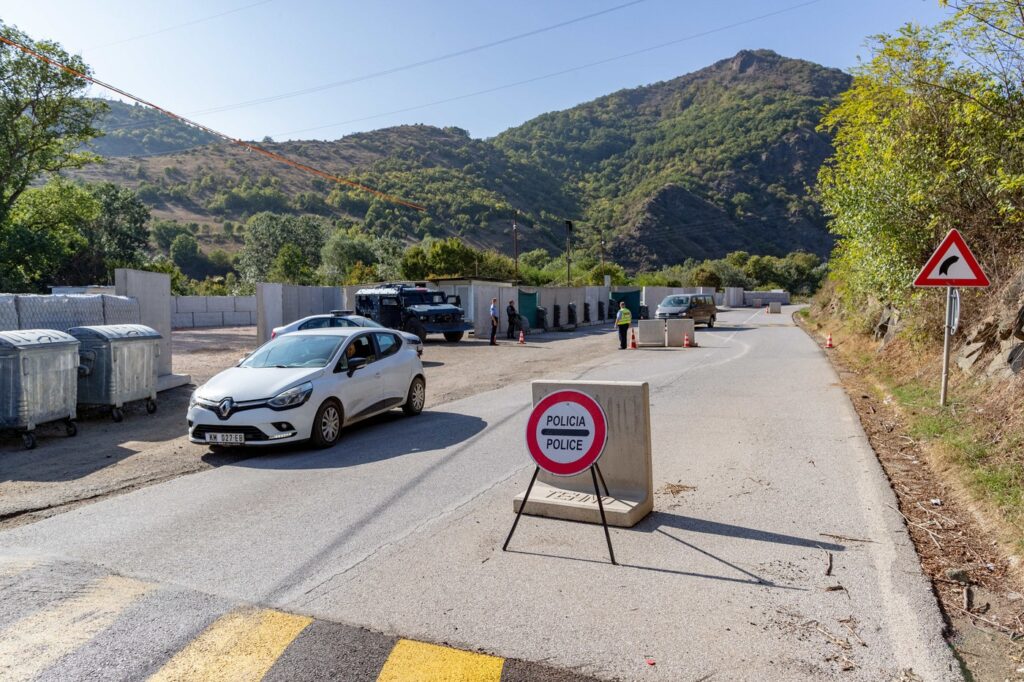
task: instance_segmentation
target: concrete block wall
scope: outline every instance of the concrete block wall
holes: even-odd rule
[[[259,343],[269,340],[272,329],[305,317],[344,308],[345,293],[338,287],[322,287],[258,283],[255,299],[256,308],[255,319]]]
[[[248,326],[257,325],[256,296],[177,296],[171,298],[171,320],[172,328],[177,329],[205,327]]]
[[[766,305],[772,302],[778,302],[787,306],[790,302],[790,293],[785,291],[744,291],[744,305],[755,305],[755,302],[760,301],[759,305]]]

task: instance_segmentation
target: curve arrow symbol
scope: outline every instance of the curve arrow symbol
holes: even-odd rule
[[[939,275],[947,275],[950,267],[954,264],[960,260],[960,256],[954,255],[944,259],[939,268]]]

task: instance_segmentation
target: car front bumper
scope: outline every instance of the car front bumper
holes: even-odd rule
[[[308,440],[312,432],[312,423],[315,417],[315,410],[307,403],[294,409],[277,411],[265,407],[239,411],[233,414],[227,419],[220,419],[215,412],[197,405],[191,406],[187,414],[189,438],[192,443],[203,444],[212,444],[238,447],[247,446],[264,446]],[[242,434],[244,443],[218,443],[207,440],[207,433],[222,434]]]

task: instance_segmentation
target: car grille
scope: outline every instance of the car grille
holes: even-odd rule
[[[264,441],[268,440],[268,436],[257,427],[249,426],[211,425],[196,425],[191,436],[197,439],[205,439],[207,433],[229,433],[236,434],[240,433],[244,435],[246,441]]]

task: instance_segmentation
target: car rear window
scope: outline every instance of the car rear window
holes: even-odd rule
[[[339,336],[291,334],[278,337],[258,349],[240,365],[242,367],[259,368],[281,367],[279,368],[322,367],[327,365],[345,339]]]

